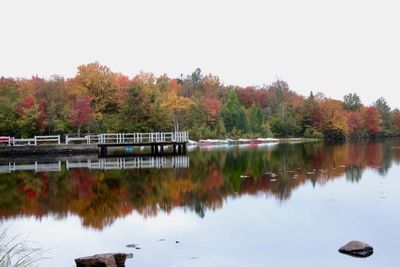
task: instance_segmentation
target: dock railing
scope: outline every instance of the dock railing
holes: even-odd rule
[[[46,143],[50,143],[61,144],[61,140],[60,135],[51,135],[47,136],[35,136],[34,138],[35,142],[34,140],[35,145],[42,142]]]
[[[189,139],[188,132],[157,132],[155,133],[111,133],[95,135],[90,135],[89,139],[91,143],[107,144],[120,143],[151,143],[174,142],[187,142]]]
[[[90,134],[81,137],[66,135],[65,138],[65,144],[79,143],[80,144],[126,144],[133,143],[137,144],[144,143],[156,143],[179,142],[189,142],[189,136],[188,132],[155,132],[153,133],[112,133]],[[22,138],[4,137],[9,146],[11,145],[16,146],[37,145],[42,143],[51,144],[61,144],[61,135],[50,135],[48,136],[35,136],[32,138]]]

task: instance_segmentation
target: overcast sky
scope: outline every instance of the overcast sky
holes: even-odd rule
[[[180,0],[112,1],[86,0],[0,0],[0,76],[27,77],[36,74],[47,77],[53,74],[59,74],[68,77],[75,75],[77,65],[98,61],[116,71],[132,76],[141,70],[178,77],[181,73],[189,74],[198,66],[205,72],[218,75],[225,84],[244,85],[255,85],[270,84],[278,78],[286,80],[292,89],[304,95],[319,91],[330,97],[340,99],[348,92],[357,92],[364,103],[370,104],[380,96],[384,96],[393,107],[400,107],[400,98],[396,97],[400,91],[400,2],[395,0],[343,0],[327,1],[321,0],[265,1],[204,0],[200,1]]]

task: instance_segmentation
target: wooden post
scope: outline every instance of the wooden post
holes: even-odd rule
[[[173,154],[176,155],[176,145],[174,144],[172,144],[173,148]]]
[[[107,146],[101,146],[101,149],[100,154],[102,157],[106,157],[107,155]]]
[[[182,152],[182,145],[178,145],[178,153],[181,154]]]

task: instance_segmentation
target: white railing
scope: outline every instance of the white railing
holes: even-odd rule
[[[125,143],[151,143],[174,142],[188,142],[189,138],[188,132],[159,132],[155,133],[114,133],[94,135],[90,135],[89,139],[91,140],[93,139],[97,141],[97,143],[102,144]],[[94,141],[90,143],[95,143]]]
[[[93,161],[89,160],[86,162],[76,162],[66,161],[66,166],[67,170],[77,168],[84,168],[98,170],[104,170],[127,169],[136,169],[159,168],[189,168],[189,158],[186,156],[177,156],[175,157],[145,157],[131,158],[101,159],[97,161]]]
[[[90,137],[87,135],[83,137],[70,137],[67,135],[66,134],[65,140],[65,144],[75,143],[76,142],[90,144]]]
[[[57,144],[61,144],[61,140],[60,135],[52,135],[48,136],[36,136],[34,137],[36,146],[38,142],[55,143],[54,142]]]
[[[189,137],[188,132],[158,132],[154,133],[105,133],[92,135],[90,134],[83,137],[72,137],[66,134],[65,140],[65,144],[77,143],[92,144],[124,144],[135,143],[135,144],[146,143],[189,142]],[[34,138],[20,138],[4,137],[9,139],[7,139],[8,145],[20,146],[31,145],[37,145],[41,143],[48,143],[61,144],[61,139],[60,135],[51,135],[49,136],[34,136]]]
[[[61,140],[60,135],[53,135],[51,136],[34,136],[34,138],[22,138],[16,139],[18,138],[12,138],[13,141],[12,142],[13,146],[35,145],[36,145],[39,143],[45,142],[46,143],[52,143],[61,144]]]
[[[29,171],[42,172],[46,172],[57,171],[57,172],[61,171],[61,161],[59,161],[55,163],[39,163],[35,162],[30,164],[22,164],[10,163],[7,165],[0,165],[0,173],[9,173],[17,171]]]
[[[14,138],[13,141],[13,146],[21,146],[32,145],[36,145],[35,138],[20,138],[18,139]]]

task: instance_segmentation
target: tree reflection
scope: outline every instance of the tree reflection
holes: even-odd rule
[[[365,168],[374,169],[382,176],[386,174],[394,162],[400,163],[399,140],[389,140],[384,142],[352,143],[338,145],[317,143],[312,144],[282,145],[275,147],[252,147],[243,149],[237,148],[204,152],[197,151],[190,154],[190,169],[161,169],[97,171],[81,169],[67,171],[64,166],[61,172],[38,173],[23,171],[0,175],[0,218],[4,219],[22,216],[34,216],[38,218],[50,215],[61,219],[73,213],[79,216],[84,226],[97,229],[101,229],[113,223],[115,219],[129,215],[134,211],[144,217],[155,216],[161,211],[168,213],[179,206],[185,210],[197,213],[201,217],[207,216],[207,211],[220,209],[227,198],[249,195],[260,195],[271,196],[283,201],[289,199],[293,190],[305,183],[324,184],[328,181],[345,176],[348,181],[355,182],[361,181]]]

